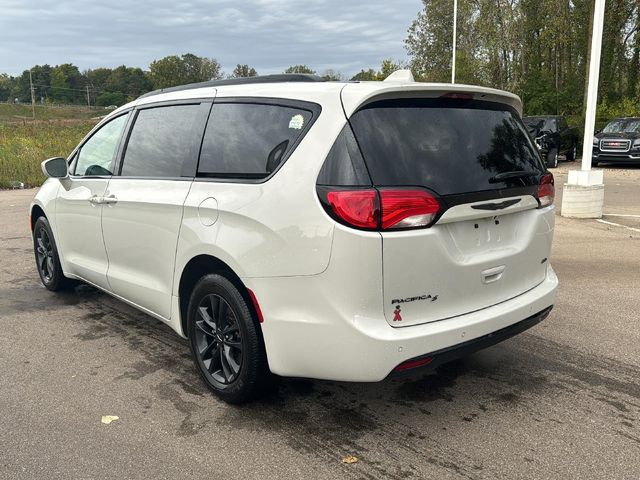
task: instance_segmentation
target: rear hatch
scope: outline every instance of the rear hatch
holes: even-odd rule
[[[470,94],[443,95],[438,98],[421,98],[414,95],[410,98],[390,98],[371,100],[352,114],[349,122],[368,171],[372,189],[376,191],[381,218],[378,228],[382,237],[385,317],[390,325],[399,327],[435,321],[482,309],[522,294],[542,282],[545,277],[553,230],[553,212],[542,207],[553,202],[553,177],[547,173],[515,109],[506,103],[476,99]],[[404,216],[404,220],[394,223],[394,219]],[[394,217],[393,209],[401,212]]]

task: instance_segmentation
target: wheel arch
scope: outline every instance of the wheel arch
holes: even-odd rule
[[[208,254],[199,254],[190,259],[182,270],[178,286],[179,307],[180,317],[180,326],[185,337],[188,337],[187,310],[192,290],[199,279],[208,274],[219,274],[223,276],[233,283],[240,292],[256,320],[258,318],[256,307],[249,293],[249,290],[235,271],[226,263],[218,257]]]
[[[43,208],[39,204],[35,203],[31,206],[30,213],[29,222],[30,230],[33,231],[36,222],[38,218],[42,217],[48,218]]]

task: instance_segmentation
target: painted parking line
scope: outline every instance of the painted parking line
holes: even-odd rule
[[[609,225],[623,228],[636,232],[640,233],[640,229],[638,228],[631,227],[613,222],[605,221],[607,220],[597,219],[596,221],[600,223]]]

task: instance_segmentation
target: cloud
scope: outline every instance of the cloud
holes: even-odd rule
[[[316,0],[180,1],[158,0],[139,2],[119,0],[92,3],[61,0],[0,0],[0,71],[15,75],[34,64],[55,64],[71,62],[83,69],[124,64],[146,68],[152,60],[173,54],[192,53],[217,59],[229,73],[237,63],[249,63],[261,73],[280,72],[289,65],[304,63],[319,71],[331,68],[351,75],[362,68],[378,67],[383,58],[402,59],[406,57],[404,42],[407,29],[421,8],[421,0],[396,0],[382,4],[361,0]]]

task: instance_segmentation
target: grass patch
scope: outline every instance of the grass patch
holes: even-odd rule
[[[55,120],[62,119],[85,120],[105,115],[110,112],[100,108],[97,109],[79,106],[64,106],[42,105],[35,105],[35,120]],[[31,105],[23,104],[0,104],[0,124],[11,123],[25,123],[33,120]]]
[[[0,188],[10,188],[15,181],[23,182],[27,188],[41,185],[45,179],[40,166],[41,162],[49,157],[60,156],[66,157],[97,122],[88,120],[80,121],[63,121],[20,123],[0,123]]]

